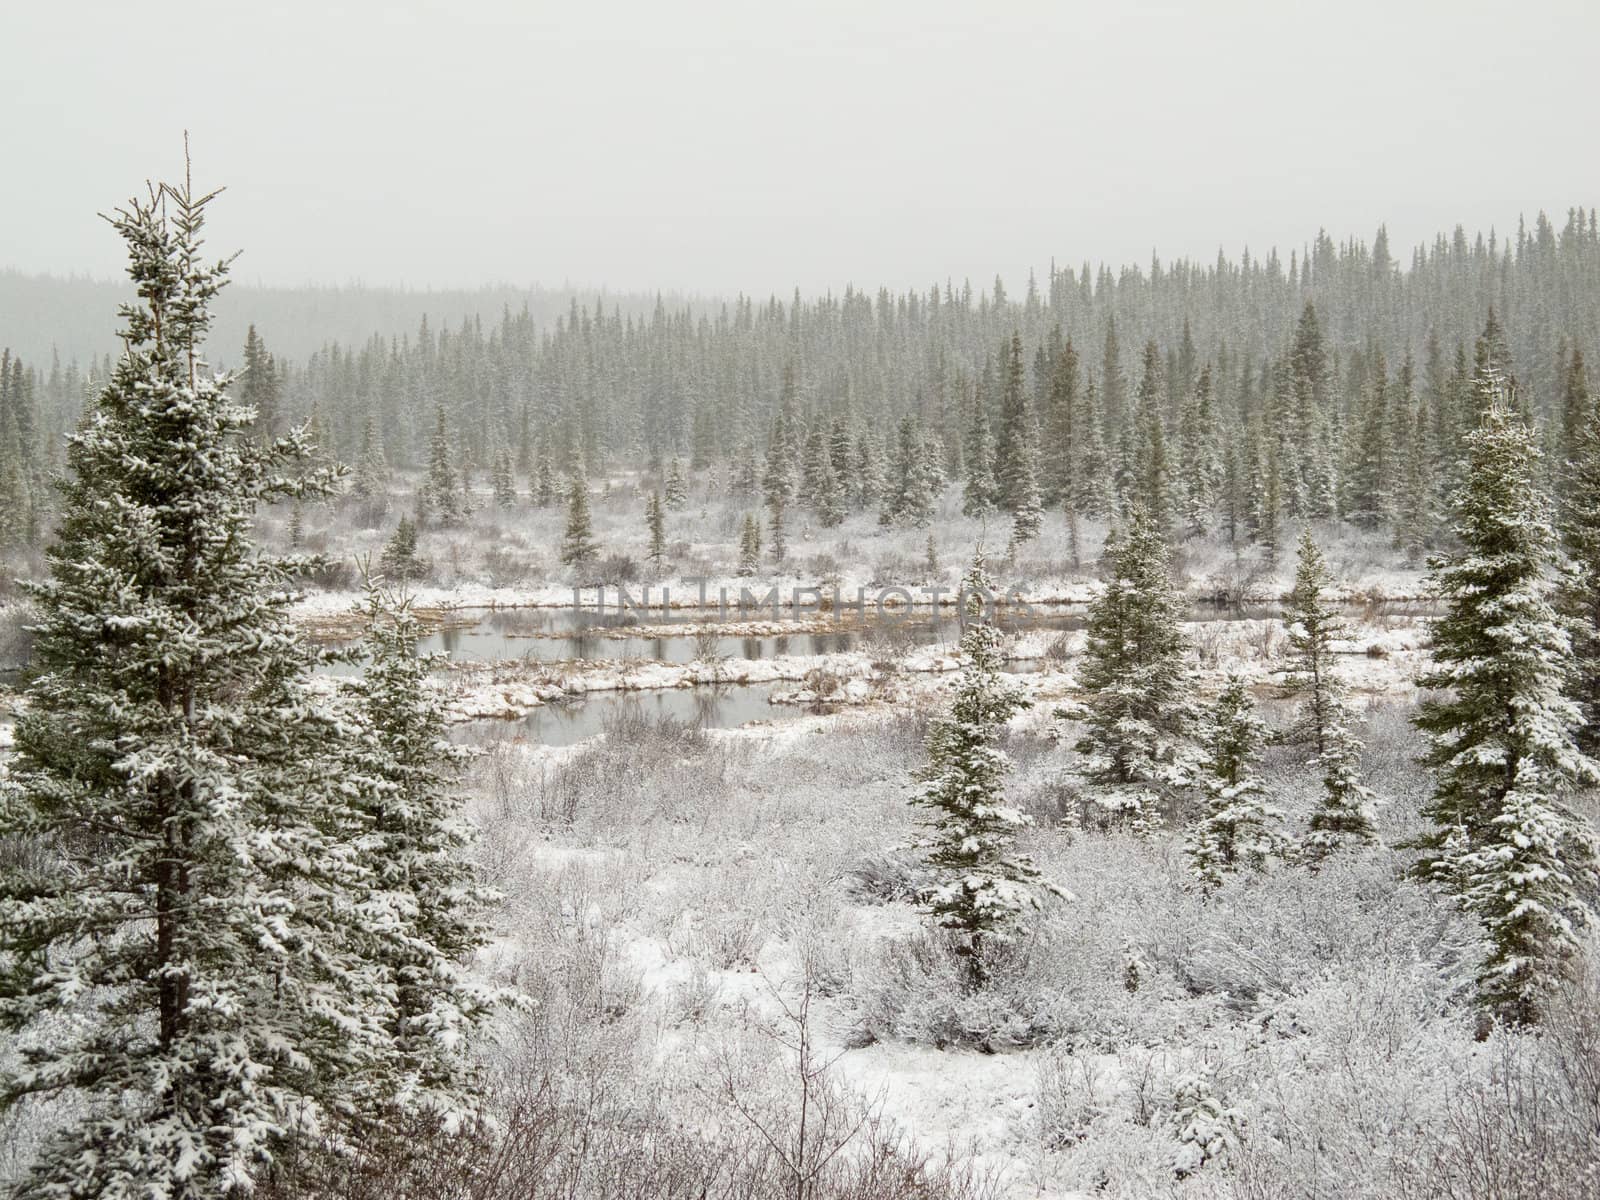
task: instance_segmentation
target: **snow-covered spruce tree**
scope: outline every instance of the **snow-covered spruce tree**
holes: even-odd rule
[[[374,524],[388,512],[390,473],[382,442],[373,413],[369,410],[364,420],[360,452],[351,483],[351,494],[358,501],[365,520]]]
[[[420,493],[430,512],[440,521],[447,524],[455,522],[462,515],[463,501],[457,486],[457,477],[450,460],[450,447],[444,407],[441,401],[436,404],[435,427],[430,445],[428,475]]]
[[[949,710],[934,720],[927,738],[928,763],[919,773],[912,803],[928,808],[927,861],[940,878],[926,899],[936,923],[951,934],[972,986],[981,987],[986,979],[984,947],[1008,939],[1021,915],[1040,906],[1040,891],[1065,894],[1042,880],[1031,860],[1012,851],[1015,831],[1031,823],[1030,817],[1005,802],[1004,783],[1010,761],[996,744],[1009,718],[1030,703],[1001,669],[999,632],[986,618],[985,608],[995,594],[980,553],[964,577],[962,602],[966,627],[959,642],[964,660]]]
[[[1090,608],[1081,683],[1087,693],[1082,715],[1087,727],[1075,749],[1084,756],[1081,771],[1092,787],[1089,799],[1113,820],[1128,823],[1136,832],[1147,832],[1162,823],[1161,804],[1193,781],[1194,755],[1190,734],[1196,715],[1188,696],[1187,643],[1179,627],[1180,602],[1170,580],[1168,548],[1162,532],[1143,507],[1135,503],[1129,523],[1107,550],[1113,571],[1106,587]]]
[[[963,513],[968,516],[983,516],[993,511],[997,504],[998,485],[994,473],[994,448],[988,413],[985,408],[983,391],[980,386],[973,397],[964,454],[965,475],[963,499]]]
[[[302,1133],[323,1135],[386,1068],[388,995],[384,973],[365,957],[370,876],[352,839],[359,822],[335,765],[346,729],[311,701],[308,657],[288,624],[289,568],[256,555],[250,528],[257,503],[295,488],[326,487],[326,478],[287,483],[307,451],[299,432],[268,448],[247,435],[251,412],[227,400],[228,378],[209,371],[201,347],[228,264],[201,261],[204,197],[184,185],[153,188],[111,218],[127,245],[136,301],[123,307],[125,354],[68,443],[62,526],[49,553],[49,579],[32,587],[41,615],[28,708],[16,728],[16,752],[0,825],[44,849],[47,870],[10,860],[0,867],[0,1016],[18,1052],[0,1083],[6,1105],[36,1094],[62,1098],[61,1119],[12,1193],[24,1197],[209,1197],[244,1190],[283,1145]]]
[[[574,474],[569,482],[567,520],[560,553],[560,561],[567,566],[582,567],[591,562],[598,552],[598,546],[593,537],[588,496],[587,484],[580,475]]]
[[[407,585],[425,577],[431,568],[431,563],[419,557],[417,551],[418,537],[416,524],[403,516],[398,522],[394,533],[385,545],[380,560],[380,571],[384,579],[392,584]]]
[[[370,1101],[378,1111],[390,1105],[455,1125],[475,1110],[463,1087],[471,1072],[466,1050],[472,1029],[503,996],[470,980],[464,961],[486,941],[484,914],[496,897],[476,880],[467,856],[475,834],[454,788],[463,751],[449,743],[442,704],[428,680],[430,661],[417,650],[424,631],[404,593],[369,586],[363,647],[368,662],[359,683],[352,685],[362,736],[351,743],[346,778],[359,781],[364,825],[357,849],[376,877],[367,906],[373,934],[367,956],[384,974],[393,997],[386,1023],[392,1043],[382,1088]]]
[[[1336,722],[1325,731],[1325,749],[1311,764],[1322,772],[1323,788],[1321,797],[1309,820],[1309,831],[1300,843],[1300,852],[1313,869],[1326,857],[1346,846],[1371,845],[1377,842],[1374,793],[1363,783],[1361,770],[1362,744],[1348,728],[1349,714],[1341,707],[1336,715]]]
[[[754,575],[759,567],[761,548],[761,539],[760,524],[753,513],[745,513],[741,530],[739,563],[737,573],[742,576]]]
[[[770,544],[774,563],[782,565],[786,557],[787,551],[786,500],[780,495],[775,495],[769,505],[769,523]]]
[[[1321,595],[1331,582],[1324,558],[1308,527],[1301,534],[1294,585],[1287,598],[1283,616],[1290,652],[1290,666],[1282,686],[1282,695],[1299,701],[1292,724],[1278,735],[1278,740],[1292,744],[1310,744],[1319,756],[1327,751],[1329,730],[1342,719],[1342,686],[1335,672],[1332,642],[1345,633],[1337,608]]]
[[[845,515],[845,499],[843,487],[834,468],[832,460],[826,453],[819,459],[817,484],[812,497],[820,523],[825,528],[837,527],[843,522]]]
[[[1246,867],[1262,870],[1270,856],[1281,852],[1284,842],[1276,827],[1283,814],[1265,802],[1266,787],[1253,769],[1267,735],[1265,726],[1255,714],[1253,701],[1241,677],[1231,675],[1209,713],[1204,767],[1202,816],[1190,831],[1185,845],[1193,873],[1207,891],[1222,885],[1225,875]]]
[[[665,507],[661,494],[655,491],[646,499],[646,522],[649,541],[648,557],[659,570],[666,556]]]
[[[1424,811],[1436,828],[1421,839],[1417,873],[1447,888],[1482,925],[1491,947],[1477,975],[1478,998],[1485,1007],[1510,1024],[1538,1021],[1542,990],[1566,971],[1566,957],[1577,948],[1572,922],[1583,909],[1578,878],[1594,876],[1593,836],[1560,801],[1567,789],[1600,781],[1600,768],[1580,751],[1574,739],[1583,715],[1565,691],[1571,672],[1569,637],[1552,603],[1555,549],[1546,499],[1535,484],[1539,454],[1533,432],[1507,401],[1492,372],[1484,376],[1481,423],[1466,439],[1468,474],[1453,498],[1458,552],[1434,560],[1432,580],[1448,611],[1433,624],[1433,668],[1418,679],[1418,686],[1446,693],[1422,704],[1415,722],[1432,742],[1423,760],[1435,771],[1433,796]]]
[[[492,470],[492,489],[496,506],[503,510],[511,509],[516,505],[517,499],[512,457],[508,448],[502,447],[495,452]]]
[[[1600,409],[1590,401],[1583,416],[1569,415],[1574,425],[1566,471],[1561,533],[1569,564],[1562,578],[1558,597],[1560,611],[1569,623],[1573,668],[1570,693],[1580,706],[1583,721],[1576,735],[1580,746],[1589,755],[1600,751]],[[1569,406],[1576,407],[1577,401],[1569,399]]]
[[[532,492],[533,501],[537,507],[547,508],[555,504],[559,491],[553,458],[547,446],[544,453],[540,456],[537,475]]]
[[[682,509],[687,503],[687,486],[680,459],[675,457],[671,460],[664,485],[664,501],[667,507],[676,510]]]
[[[1310,862],[1316,863],[1346,843],[1369,844],[1376,841],[1373,794],[1361,781],[1360,763],[1363,747],[1350,728],[1356,720],[1347,703],[1344,687],[1336,672],[1332,642],[1345,633],[1336,608],[1321,596],[1331,582],[1324,559],[1308,529],[1302,531],[1295,582],[1285,606],[1284,619],[1290,645],[1291,667],[1283,686],[1283,695],[1301,700],[1291,725],[1277,737],[1279,741],[1313,746],[1316,752],[1311,764],[1323,773],[1323,793],[1301,848]]]

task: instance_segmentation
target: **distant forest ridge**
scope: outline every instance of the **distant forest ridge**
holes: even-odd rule
[[[249,325],[256,325],[280,359],[301,361],[331,345],[360,346],[374,337],[399,338],[416,333],[425,316],[432,329],[457,329],[474,318],[487,326],[526,310],[535,328],[549,329],[576,305],[590,312],[647,317],[660,302],[672,313],[711,316],[728,305],[802,296],[808,301],[858,294],[881,300],[900,292],[857,285],[811,295],[792,288],[775,297],[702,295],[682,290],[663,293],[566,286],[493,284],[475,288],[415,288],[355,285],[271,287],[233,281],[217,303],[210,341],[217,364],[235,365]],[[87,366],[104,355],[118,353],[116,307],[131,295],[126,281],[30,274],[0,266],[0,344],[25,361],[47,370],[53,360]],[[1301,249],[1229,258],[1220,252],[1214,262],[1183,258],[1117,266],[1055,260],[1036,281],[1045,307],[1062,279],[1077,290],[1090,277],[1098,294],[1107,285],[1160,284],[1163,276],[1193,285],[1253,269],[1312,291],[1303,263],[1360,262],[1380,273],[1408,274],[1407,263],[1391,255],[1386,228],[1380,227],[1371,244],[1356,235],[1336,243],[1323,231]],[[1492,231],[1469,234],[1461,225],[1416,247],[1410,255],[1410,271],[1443,257],[1500,265],[1532,252],[1553,252],[1558,244],[1584,232],[1592,242],[1597,234],[1595,209],[1581,207],[1566,209],[1564,226],[1558,228],[1542,210],[1532,222],[1521,218],[1512,237]],[[950,281],[933,270],[928,283],[975,302],[1006,294],[998,279]],[[1190,304],[1204,306],[1204,293],[1185,297]],[[1012,299],[1024,304],[1027,294],[1019,291]]]
[[[417,330],[424,316],[436,327],[459,328],[463,321],[476,317],[487,323],[498,322],[506,310],[518,315],[525,307],[536,324],[549,327],[576,302],[591,311],[598,302],[627,314],[647,314],[657,302],[654,294],[615,293],[593,288],[493,285],[472,289],[414,289],[395,287],[339,286],[267,287],[233,281],[218,299],[210,342],[218,364],[236,364],[251,323],[270,335],[275,351],[291,359],[304,359],[330,343],[361,345],[373,335],[399,337]],[[29,274],[0,268],[0,344],[24,360],[48,369],[53,359],[85,366],[105,355],[119,353],[117,306],[132,297],[127,279],[109,280]],[[681,293],[661,297],[673,308],[710,304]]]

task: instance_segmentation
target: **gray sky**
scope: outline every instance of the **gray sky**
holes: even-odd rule
[[[1124,262],[1298,246],[1318,230],[1367,238],[1386,220],[1397,252],[1454,223],[1513,230],[1517,214],[1600,203],[1600,160],[1592,146],[1599,5],[1572,0],[1383,2],[1000,3],[892,0],[816,3],[737,2],[215,3],[51,1],[7,5],[0,110],[7,114],[0,188],[0,267],[109,276],[122,268],[116,237],[96,218],[150,176],[181,171],[181,130],[191,130],[199,185],[229,185],[211,226],[213,249],[245,248],[235,276],[251,282],[469,285],[494,281],[751,293],[989,279],[998,271],[1014,286],[1049,259]]]

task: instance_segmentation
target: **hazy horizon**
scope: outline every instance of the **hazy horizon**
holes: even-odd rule
[[[210,229],[213,249],[242,252],[234,278],[267,287],[374,287],[433,291],[512,286],[729,297],[990,282],[998,273],[1013,291],[1050,264],[1142,264],[1299,250],[1318,230],[1368,241],[1386,223],[1396,257],[1454,226],[1512,235],[1518,218],[1600,202],[1600,164],[1571,149],[1586,144],[1588,52],[1600,15],[1569,0],[1523,5],[1514,26],[1491,6],[1346,4],[1335,22],[1283,6],[1235,2],[1202,9],[1149,2],[1104,10],[1033,2],[987,11],[895,0],[861,9],[827,3],[777,11],[717,3],[660,8],[413,4],[400,11],[360,4],[236,14],[181,4],[150,13],[111,4],[67,4],[15,13],[4,94],[15,121],[7,176],[0,266],[31,274],[113,280],[123,268],[116,236],[97,219],[148,178],[181,174],[183,129],[190,130],[198,187],[227,186]],[[188,29],[181,58],[161,40]]]

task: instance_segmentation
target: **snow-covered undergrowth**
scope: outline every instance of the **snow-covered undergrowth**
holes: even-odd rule
[[[1238,879],[1207,899],[1190,887],[1177,832],[1142,840],[1077,827],[1064,746],[1036,710],[1015,722],[1006,747],[1018,765],[1009,793],[1038,820],[1021,847],[1076,900],[1049,904],[1017,946],[993,959],[991,986],[972,994],[913,904],[921,883],[908,779],[922,759],[928,706],[910,703],[758,730],[707,733],[628,721],[560,752],[509,740],[479,757],[470,778],[485,865],[507,897],[492,969],[513,974],[536,994],[540,1007],[502,1052],[511,1069],[555,1090],[594,1089],[611,1150],[638,1153],[654,1130],[749,1131],[749,1113],[792,1132],[800,1112],[800,1031],[833,1095],[836,1137],[864,1112],[923,1152],[962,1163],[992,1184],[938,1195],[1482,1196],[1475,1179],[1513,1181],[1501,1194],[1575,1196],[1591,1185],[1595,1092],[1585,1091],[1600,1044],[1592,984],[1537,1039],[1498,1032],[1480,1044],[1463,990],[1477,949],[1473,927],[1403,874],[1407,853],[1387,848],[1344,855],[1316,873],[1286,864]],[[1380,833],[1390,848],[1415,833],[1426,781],[1412,763],[1407,706],[1383,703],[1367,712],[1368,776],[1381,797]],[[1274,749],[1265,766],[1275,800],[1303,827],[1319,783],[1296,754]],[[1530,1167],[1523,1156],[1531,1139],[1547,1158]]]
[[[869,1200],[1005,1197],[1527,1196],[1555,1200],[1594,1194],[1600,1120],[1600,989],[1592,979],[1559,1003],[1540,1038],[1498,1031],[1481,1043],[1469,998],[1476,929],[1404,873],[1426,786],[1408,716],[1427,641],[1422,621],[1388,613],[1378,598],[1415,595],[1417,581],[1382,567],[1384,552],[1345,531],[1328,554],[1346,594],[1375,601],[1336,650],[1365,718],[1366,760],[1384,848],[1342,854],[1317,871],[1279,862],[1204,896],[1191,885],[1180,822],[1145,840],[1086,826],[1072,770],[1077,729],[1053,715],[1057,702],[1075,698],[1083,633],[1033,629],[1008,637],[1005,653],[1043,668],[1019,678],[1036,704],[1011,722],[1009,798],[1036,819],[1018,846],[1075,899],[1049,903],[1016,944],[991,956],[988,988],[974,993],[916,905],[925,883],[910,795],[929,716],[945,701],[955,660],[939,647],[871,646],[837,655],[689,663],[496,664],[441,674],[457,719],[516,715],[557,699],[716,682],[792,682],[776,699],[836,708],[781,725],[709,732],[641,721],[621,708],[599,737],[560,750],[524,742],[510,723],[491,731],[465,782],[482,835],[479,860],[505,898],[483,972],[519,983],[536,1003],[498,1030],[486,1086],[501,1131],[489,1140],[425,1144],[440,1194],[454,1194],[470,1174],[480,1196],[794,1195],[795,1172],[815,1179],[814,1195]],[[553,544],[559,514],[525,510],[423,535],[434,572],[421,603],[570,603],[570,580],[530,547]],[[924,531],[887,530],[854,517],[842,529],[795,541],[790,581],[905,585],[927,580]],[[1186,626],[1201,690],[1239,673],[1280,722],[1271,700],[1287,643],[1281,621],[1234,619]],[[1193,595],[1276,596],[1287,583],[1219,546],[1199,545],[1179,565]],[[1000,585],[1034,596],[1088,596],[1098,585],[1088,557],[1074,570],[1047,537],[998,572]],[[730,571],[739,512],[674,517],[703,539],[674,546],[673,578]],[[1271,748],[1263,767],[1272,800],[1302,832],[1321,783],[1300,752]],[[621,493],[595,502],[597,533],[623,556],[639,554],[644,536]],[[980,530],[950,513],[935,529],[948,587]],[[398,1147],[370,1146],[345,1194],[383,1196]],[[384,530],[334,537],[308,516],[312,546],[341,556],[380,545]],[[351,597],[340,578],[301,607],[308,616],[338,613]]]

